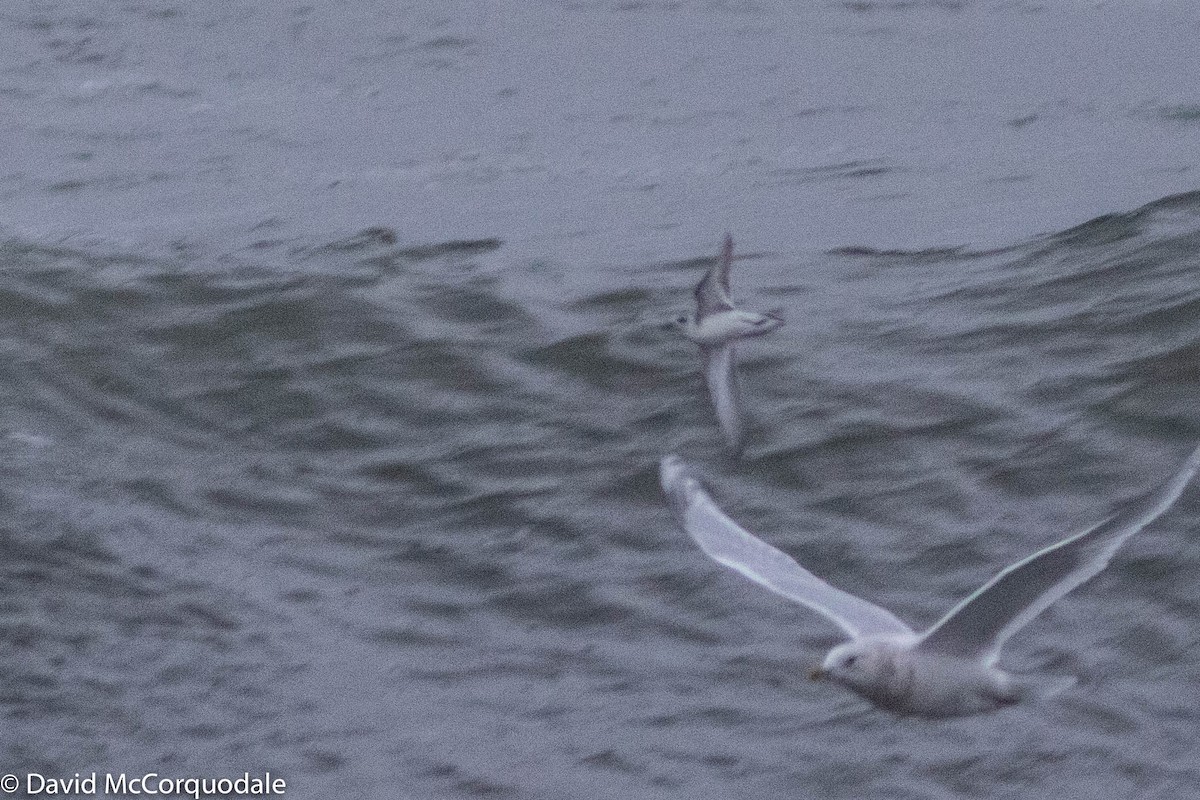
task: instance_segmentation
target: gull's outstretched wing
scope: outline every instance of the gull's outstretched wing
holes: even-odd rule
[[[729,446],[735,453],[740,452],[743,442],[744,426],[740,408],[740,394],[736,368],[735,348],[732,341],[718,346],[701,348],[703,358],[705,379],[721,430]]]
[[[1183,465],[1163,487],[1146,495],[1106,520],[1008,567],[957,606],[925,633],[919,645],[921,649],[963,657],[979,658],[989,665],[995,661],[1005,641],[1057,600],[1101,571],[1124,542],[1171,507],[1200,468],[1200,447],[1196,448]]]
[[[733,239],[727,232],[721,254],[717,260],[697,286],[694,293],[697,305],[697,317],[701,320],[714,313],[733,310],[734,306],[730,297],[729,275],[732,262]]]
[[[911,629],[887,610],[832,586],[805,569],[783,552],[753,536],[724,514],[677,456],[667,456],[661,462],[660,473],[661,484],[682,527],[710,557],[762,585],[827,617],[852,638],[883,634],[913,635]]]

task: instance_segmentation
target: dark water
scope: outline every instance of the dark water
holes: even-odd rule
[[[1200,496],[1195,488],[1096,578],[1011,641],[1005,666],[1078,681],[1047,703],[949,722],[898,720],[803,675],[837,638],[828,624],[713,565],[675,528],[655,484],[658,458],[676,451],[700,467],[732,515],[834,581],[925,625],[1003,565],[1101,516],[1170,473],[1200,437],[1200,193],[1192,193],[1200,135],[1194,42],[1200,15],[1179,4],[1132,11],[1076,5],[863,2],[784,9],[749,3],[303,4],[27,4],[1,15],[4,168],[0,252],[0,500],[0,771],[215,776],[272,771],[299,797],[726,798],[1191,797],[1200,783]],[[690,345],[661,326],[682,308],[727,227],[740,242],[734,291],[755,308],[781,307],[789,325],[741,349],[753,433],[744,461],[724,455]]]

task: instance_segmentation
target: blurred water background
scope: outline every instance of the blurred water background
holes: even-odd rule
[[[1200,787],[1200,492],[1194,489],[1099,576],[1012,641],[1005,666],[1079,680],[1050,702],[957,721],[898,720],[803,676],[837,635],[827,623],[713,565],[675,528],[655,483],[658,458],[676,451],[701,468],[731,515],[835,582],[925,625],[1002,566],[1101,516],[1171,473],[1200,436],[1200,12],[1189,4],[941,0],[825,2],[600,0],[505,2],[22,0],[0,10],[0,503],[0,772],[222,775],[272,771],[296,798],[1182,798]],[[744,461],[724,455],[691,346],[661,325],[682,310],[727,229],[738,241],[734,292],[752,308],[782,308],[788,327],[741,348],[752,438]]]

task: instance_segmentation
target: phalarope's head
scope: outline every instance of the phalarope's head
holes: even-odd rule
[[[694,324],[692,316],[685,314],[680,314],[668,322],[665,327],[676,330],[683,331],[687,329]]]

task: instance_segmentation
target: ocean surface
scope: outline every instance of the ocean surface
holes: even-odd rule
[[[1075,683],[1045,702],[948,722],[895,718],[805,674],[839,638],[833,626],[709,561],[675,525],[657,486],[657,460],[675,452],[697,467],[732,517],[830,580],[925,626],[1005,565],[1099,519],[1170,475],[1200,437],[1200,10],[1182,2],[594,0],[509,2],[79,1],[9,3],[0,18],[0,774],[281,775],[289,797],[718,800],[782,798],[1184,798],[1200,793],[1200,487],[1124,548],[1107,571],[1056,605],[1008,644],[1005,668]],[[750,439],[744,459],[725,453],[691,346],[664,324],[685,311],[726,230],[737,240],[733,293],[752,309],[779,308],[788,325],[740,348]]]

